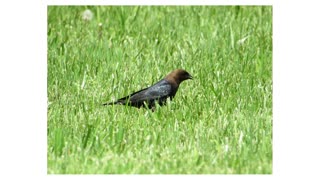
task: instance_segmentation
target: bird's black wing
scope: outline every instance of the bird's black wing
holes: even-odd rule
[[[169,97],[172,91],[172,88],[169,82],[164,79],[154,85],[150,87],[137,92],[130,95],[130,101],[134,103],[137,102],[152,101],[156,100],[160,100],[165,99]]]
[[[121,98],[114,102],[109,103],[105,103],[104,105],[121,104],[127,104],[127,103],[134,106],[139,107],[143,106],[145,101],[149,106],[153,106],[156,100],[158,100],[160,105],[167,98],[172,94],[172,87],[168,81],[164,79],[151,86],[143,89],[133,93],[128,96]]]

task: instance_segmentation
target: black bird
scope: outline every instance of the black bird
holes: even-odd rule
[[[114,102],[109,102],[102,105],[113,105],[118,104],[123,105],[127,105],[139,108],[142,107],[147,107],[150,109],[154,110],[156,102],[161,106],[166,104],[166,99],[168,98],[173,99],[179,87],[180,83],[184,81],[185,80],[192,79],[192,76],[186,71],[182,69],[176,69],[167,75],[166,77],[155,84],[151,86],[136,92],[135,92],[128,96],[121,98]],[[143,105],[146,104],[146,106]]]

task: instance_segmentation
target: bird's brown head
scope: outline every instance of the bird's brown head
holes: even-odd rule
[[[167,80],[176,82],[178,84],[182,83],[181,82],[185,80],[192,79],[193,77],[186,71],[182,69],[177,69],[173,71],[164,78],[167,79]]]

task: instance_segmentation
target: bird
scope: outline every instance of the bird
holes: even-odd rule
[[[153,85],[149,87],[140,90],[129,95],[119,99],[113,102],[108,102],[103,104],[104,106],[111,105],[126,105],[138,108],[145,107],[143,108],[148,108],[154,111],[157,103],[161,106],[165,105],[168,98],[172,100],[176,94],[180,84],[184,81],[189,79],[193,79],[193,77],[185,70],[181,69],[178,69],[174,70],[162,79]]]

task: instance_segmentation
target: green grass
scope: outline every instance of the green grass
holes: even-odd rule
[[[47,143],[48,174],[179,174],[272,174],[272,6],[266,6],[161,6],[125,6],[48,6],[48,102]],[[153,84],[176,68],[186,69],[195,79],[181,83],[175,98],[166,106],[159,108],[153,114],[150,110],[121,106],[101,106],[102,103],[124,96]],[[91,21],[82,20],[82,11],[89,9],[95,14]]]

